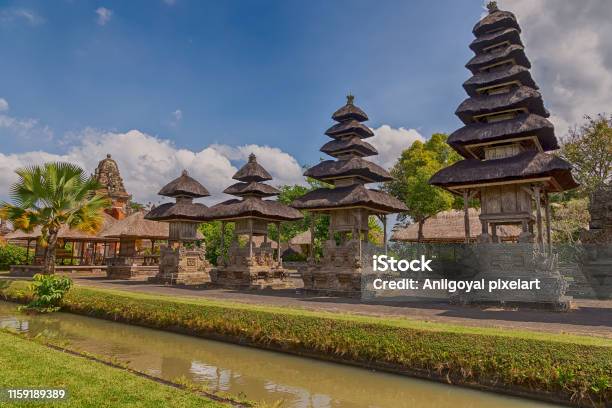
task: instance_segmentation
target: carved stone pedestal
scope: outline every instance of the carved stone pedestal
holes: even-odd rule
[[[160,250],[160,260],[159,271],[156,276],[149,278],[149,282],[168,284],[193,285],[205,284],[211,282],[211,266],[205,257],[205,248],[186,248],[181,246],[175,249],[168,247],[162,247]]]

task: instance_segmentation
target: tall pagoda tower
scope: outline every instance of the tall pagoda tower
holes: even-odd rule
[[[439,171],[430,180],[431,184],[439,186],[464,197],[466,223],[466,242],[469,242],[469,225],[467,211],[468,198],[480,198],[482,231],[478,242],[498,242],[497,227],[508,223],[522,226],[519,242],[537,242],[542,249],[545,239],[550,249],[551,242],[549,193],[573,189],[578,185],[572,177],[570,164],[548,152],[559,148],[549,116],[537,87],[530,73],[531,64],[526,56],[520,35],[521,31],[514,13],[498,9],[495,1],[488,3],[489,13],[473,27],[475,38],[469,46],[476,54],[466,65],[473,76],[462,84],[468,96],[454,112],[465,125],[449,136],[448,144],[466,159]],[[542,208],[545,214],[546,236],[544,240]]]
[[[365,112],[354,104],[354,96],[348,95],[346,104],[331,116],[337,122],[324,133],[332,139],[319,150],[335,158],[321,162],[305,171],[304,175],[329,184],[330,188],[322,188],[312,191],[297,199],[292,203],[293,207],[311,212],[313,216],[311,226],[311,249],[314,246],[314,218],[319,215],[326,215],[330,217],[328,238],[324,245],[322,259],[317,263],[312,249],[309,258],[309,268],[303,273],[304,289],[351,295],[360,294],[362,285],[362,273],[365,267],[371,263],[370,259],[364,259],[364,253],[376,251],[368,241],[368,222],[370,214],[378,216],[383,223],[385,232],[384,241],[386,249],[386,215],[408,210],[401,201],[381,191],[367,188],[367,184],[392,180],[390,174],[384,169],[364,158],[378,155],[377,149],[364,140],[373,136],[372,130],[362,123],[369,119]],[[340,244],[336,242],[335,235],[339,236]]]
[[[250,154],[247,162],[232,178],[238,182],[225,189],[224,193],[238,197],[238,199],[231,199],[210,207],[201,221],[221,220],[221,243],[222,253],[216,270],[213,274],[213,283],[223,286],[247,288],[276,288],[285,287],[287,274],[282,265],[280,234],[281,222],[298,220],[304,217],[295,209],[273,200],[264,200],[264,198],[276,196],[280,191],[264,182],[272,180],[272,176],[258,163],[255,154]],[[228,222],[233,222],[235,227],[228,253],[224,252],[225,230]],[[268,238],[268,224],[275,224],[279,235],[276,244],[277,251],[275,257],[272,243]],[[249,236],[246,245],[241,245],[238,236]]]

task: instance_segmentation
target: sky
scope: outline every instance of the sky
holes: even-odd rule
[[[453,111],[466,96],[460,84],[470,76],[464,65],[471,57],[472,26],[486,13],[483,0],[384,1],[237,1],[157,0],[138,1],[0,0],[0,167],[0,199],[5,199],[16,168],[52,160],[74,161],[90,172],[108,152],[117,160],[128,191],[140,202],[157,202],[157,190],[186,168],[214,194],[208,201],[220,201],[220,192],[232,182],[231,177],[253,151],[274,177],[273,184],[303,183],[302,168],[325,156],[318,149],[328,140],[323,132],[332,124],[331,113],[344,104],[347,92],[356,95],[355,103],[367,112],[376,135],[371,141],[381,154],[373,160],[388,168],[414,140],[424,140],[435,132],[452,132],[461,126]],[[612,111],[612,42],[612,2],[605,0],[499,0],[500,8],[515,12],[522,27],[527,53],[559,137],[587,114]]]

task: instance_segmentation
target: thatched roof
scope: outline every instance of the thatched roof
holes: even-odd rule
[[[332,188],[334,189],[323,188],[312,191],[293,201],[291,205],[296,208],[304,210],[310,210],[334,208],[359,207],[365,207],[383,213],[394,213],[407,211],[406,206],[401,201],[390,195],[381,191],[367,188],[360,184],[354,184],[349,186]]]
[[[474,56],[465,66],[474,74],[478,72],[483,68],[490,65],[507,60],[513,59],[516,64],[529,68],[531,68],[531,64],[526,56],[522,45],[512,44],[491,52],[480,53]]]
[[[272,176],[260,165],[257,162],[256,157],[252,152],[249,156],[248,161],[233,177],[233,179],[245,182],[259,182],[268,180],[272,180]]]
[[[451,187],[456,185],[488,183],[497,181],[516,180],[539,177],[550,176],[560,185],[562,191],[572,189],[578,186],[571,174],[571,165],[565,161],[553,155],[532,150],[527,150],[514,156],[498,159],[481,161],[476,159],[465,159],[441,170],[432,176],[428,183],[443,187]]]
[[[463,123],[468,124],[473,122],[473,117],[477,115],[489,114],[498,111],[517,108],[526,108],[530,113],[538,115],[542,117],[549,117],[549,113],[544,106],[541,94],[537,90],[524,86],[514,88],[506,93],[491,95],[482,95],[467,98],[460,104],[455,113],[462,121]]]
[[[320,151],[334,157],[351,152],[362,157],[377,155],[378,152],[375,147],[356,136],[353,136],[348,138],[344,138],[337,140],[332,140],[321,147]]]
[[[303,218],[303,215],[297,210],[276,201],[264,200],[254,197],[246,197],[243,199],[231,199],[215,205],[207,209],[205,216],[201,219],[202,221],[223,220],[228,220],[247,217],[259,218],[276,221],[291,221]]]
[[[310,230],[307,230],[303,232],[290,239],[289,242],[290,245],[310,245],[311,243],[311,234]]]
[[[504,11],[496,9],[489,12],[489,14],[483,18],[474,26],[472,31],[475,36],[485,35],[487,33],[496,30],[506,28],[514,28],[520,31],[520,28],[515,15],[508,11]]]
[[[351,95],[347,95],[347,102],[344,106],[340,108],[332,115],[332,119],[339,122],[352,119],[356,120],[360,122],[366,121],[369,119],[366,113],[358,107],[354,105],[354,97]]]
[[[186,202],[178,202],[176,203],[165,203],[151,209],[144,217],[146,220],[157,221],[166,221],[179,220],[196,221],[200,220],[204,215],[208,208],[206,205],[200,203]]]
[[[158,193],[160,195],[171,197],[185,196],[194,198],[210,196],[210,194],[205,187],[201,185],[198,181],[189,176],[187,171],[183,170],[182,175],[173,180],[161,189]]]
[[[374,136],[373,132],[370,128],[356,120],[352,119],[335,124],[325,131],[326,135],[337,139],[351,135],[356,135],[362,138],[368,138]]]
[[[169,233],[169,223],[153,221],[146,219],[144,212],[139,211],[117,222],[108,229],[102,233],[103,236],[109,238],[129,238],[152,239],[168,239]]]
[[[223,191],[224,193],[240,197],[250,195],[262,197],[268,197],[277,195],[281,192],[276,188],[265,183],[253,182],[247,183],[243,182],[239,182],[232,185],[227,188]]]
[[[452,147],[465,157],[471,157],[465,149],[465,146],[484,142],[501,141],[505,139],[527,136],[536,136],[540,144],[545,151],[555,150],[559,148],[554,132],[554,127],[550,121],[538,115],[532,114],[527,115],[521,114],[514,118],[497,122],[487,123],[475,123],[469,124],[457,130],[450,135],[447,141]]]
[[[482,35],[474,39],[469,46],[474,52],[479,53],[483,51],[487,47],[502,43],[506,41],[511,44],[523,45],[520,36],[520,31],[515,28],[507,28],[502,30],[487,34]]]
[[[359,157],[353,157],[349,159],[337,160],[329,160],[323,161],[305,171],[303,176],[311,177],[322,181],[346,177],[360,177],[372,182],[382,182],[392,180],[392,178],[386,170],[376,164]]]
[[[114,224],[120,222],[103,211],[103,223],[98,233],[92,234],[80,231],[76,229],[71,229],[66,226],[64,226],[59,230],[58,237],[60,239],[72,241],[89,241],[93,242],[98,241],[113,241],[115,240],[105,236],[104,233],[110,229]],[[36,227],[30,232],[26,232],[18,230],[11,232],[3,237],[7,240],[31,240],[38,239],[41,235],[41,227]]]
[[[435,243],[465,243],[464,211],[450,210],[441,212],[432,217],[428,218],[423,225],[423,234],[424,238],[422,242]],[[413,223],[403,226],[398,224],[393,230],[391,237],[392,241],[418,242],[418,223]],[[481,234],[482,226],[479,217],[480,213],[480,209],[469,208],[468,212],[470,228],[470,240],[475,240]],[[499,225],[497,231],[499,237],[503,240],[516,240],[521,232],[521,228],[513,225]]]
[[[518,65],[512,65],[498,71],[480,72],[474,75],[463,83],[463,87],[470,96],[479,96],[477,89],[501,84],[506,82],[517,81],[524,85],[535,89],[539,89],[532,78],[528,68]]]

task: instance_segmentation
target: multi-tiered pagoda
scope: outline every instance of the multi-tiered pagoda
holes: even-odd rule
[[[388,172],[376,164],[364,159],[378,154],[377,150],[364,139],[374,136],[372,130],[362,123],[369,119],[364,111],[354,104],[354,96],[348,95],[346,104],[335,112],[332,117],[337,123],[325,132],[332,140],[324,145],[320,150],[336,159],[323,161],[307,170],[304,175],[330,184],[330,188],[319,188],[295,200],[291,205],[298,209],[310,211],[313,215],[312,220],[318,215],[323,214],[330,216],[329,234],[323,249],[323,258],[316,264],[312,250],[309,259],[309,269],[303,273],[304,289],[332,292],[351,295],[360,293],[363,269],[372,262],[363,256],[366,247],[372,247],[368,240],[368,222],[370,214],[379,216],[383,223],[385,232],[384,241],[386,246],[386,215],[408,210],[401,201],[381,191],[367,188],[366,184],[393,180]],[[311,240],[314,239],[313,225],[311,225]],[[340,243],[335,242],[337,235]]]
[[[248,288],[285,287],[287,274],[282,266],[280,238],[280,222],[297,220],[303,217],[299,211],[273,200],[264,200],[265,197],[272,197],[279,194],[279,190],[265,183],[273,178],[258,162],[255,155],[251,153],[247,162],[232,178],[239,181],[223,191],[240,199],[231,199],[210,207],[202,221],[221,220],[221,243],[222,253],[215,272],[213,283],[223,286]],[[227,255],[224,251],[225,230],[227,221],[235,224],[234,233]],[[275,257],[272,242],[268,240],[268,226],[273,223],[279,233],[276,245],[276,255]],[[239,236],[249,236],[246,245],[241,245]],[[258,244],[255,239],[257,236],[262,238]]]
[[[567,285],[559,274],[555,256],[551,256],[550,208],[549,193],[568,190],[576,187],[570,164],[548,152],[559,148],[552,124],[546,119],[549,115],[543,104],[542,97],[530,73],[531,65],[525,54],[520,35],[521,30],[514,13],[499,10],[495,2],[489,2],[489,13],[474,26],[473,31],[476,38],[469,46],[476,54],[466,65],[473,75],[463,85],[469,97],[457,108],[456,114],[465,125],[450,135],[447,142],[465,159],[437,172],[429,182],[464,197],[466,243],[469,242],[468,200],[472,198],[480,199],[482,232],[477,240],[481,243],[475,253],[480,277],[489,280],[523,278],[527,279],[540,278],[542,288],[536,291],[472,292],[466,295],[467,301],[496,301],[546,304],[558,308],[568,308],[569,298],[563,296]],[[515,245],[499,245],[498,227],[505,224],[521,226],[522,231]],[[546,234],[543,230],[542,207],[545,214]],[[544,250],[545,239],[548,249]]]
[[[546,240],[550,246],[550,211],[548,193],[572,189],[577,186],[571,175],[571,166],[563,160],[547,152],[559,148],[540,93],[529,71],[531,65],[526,56],[520,36],[521,31],[514,13],[499,10],[495,2],[488,4],[489,14],[477,23],[473,29],[476,38],[469,46],[476,54],[466,65],[473,75],[463,85],[469,97],[460,104],[455,113],[465,125],[450,135],[448,142],[464,159],[440,171],[431,178],[430,183],[464,196],[467,216],[467,203],[469,198],[476,197],[480,198],[482,231],[479,242],[498,242],[497,225],[516,224],[523,226],[519,242],[538,242],[543,248],[544,238],[542,216],[542,206],[546,217]],[[469,223],[466,222],[466,241],[469,236]],[[534,222],[537,231],[534,235]]]
[[[169,183],[160,190],[158,194],[176,199],[174,203],[166,203],[152,209],[144,218],[151,220],[169,223],[168,245],[160,248],[159,270],[156,276],[149,279],[154,282],[172,284],[201,284],[210,282],[210,274],[211,266],[205,257],[206,249],[197,230],[200,220],[205,214],[207,208],[204,204],[193,202],[194,199],[209,196],[207,189],[194,179],[184,170],[180,176]]]

